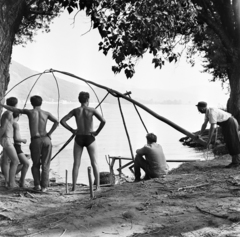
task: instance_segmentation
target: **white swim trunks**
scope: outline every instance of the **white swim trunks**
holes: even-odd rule
[[[8,146],[13,146],[14,141],[13,138],[6,137],[2,137],[1,142],[2,147],[5,148],[10,147]]]

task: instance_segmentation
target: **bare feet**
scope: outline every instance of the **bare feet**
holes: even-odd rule
[[[95,192],[98,191],[96,192],[101,191],[101,187],[99,186],[95,188],[97,189],[94,190]]]
[[[23,188],[27,187],[26,186],[25,182],[23,182],[19,181],[19,187]]]
[[[19,187],[16,183],[13,185],[9,185],[7,188],[10,190],[12,190],[16,188],[20,188]]]

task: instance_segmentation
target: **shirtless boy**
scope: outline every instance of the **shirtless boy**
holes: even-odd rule
[[[21,149],[21,143],[22,143],[26,144],[27,140],[26,139],[22,139],[20,133],[19,124],[17,123],[19,119],[19,114],[17,113],[13,113],[13,129],[14,137],[13,135],[14,142],[14,146],[18,156],[20,163],[19,162],[16,172],[17,175],[20,171],[21,173],[21,178],[20,176],[19,186],[21,187],[25,187],[25,178],[29,167],[29,163],[28,159],[25,155]],[[4,176],[4,172],[8,171],[9,170],[9,166],[11,161],[8,157],[4,151],[3,154],[1,162],[1,169]],[[6,177],[8,174],[9,173],[6,173]],[[8,177],[7,180],[9,179]]]
[[[60,122],[62,126],[63,126],[67,129],[74,134],[76,134],[73,153],[74,157],[74,161],[72,173],[72,178],[73,182],[72,191],[75,191],[76,187],[76,183],[80,166],[82,153],[84,147],[86,147],[90,158],[96,183],[96,190],[100,190],[100,181],[99,170],[97,160],[97,149],[95,140],[95,136],[97,136],[104,126],[106,122],[104,118],[100,115],[96,109],[88,107],[89,103],[89,92],[80,92],[78,99],[81,104],[81,106],[70,111],[67,115],[62,118]],[[77,126],[77,130],[72,128],[66,123],[71,117],[75,117],[76,122]],[[98,129],[95,131],[93,131],[93,116],[95,116],[100,122]]]
[[[2,116],[1,119],[0,138],[0,142],[3,148],[3,153],[2,170],[5,180],[5,186],[11,188],[13,188],[17,186],[15,182],[15,176],[19,162],[18,156],[16,151],[13,145],[14,142],[13,137],[14,133],[13,132],[13,117],[12,112],[8,111],[5,111]],[[16,108],[18,102],[17,98],[13,97],[11,97],[6,100],[8,107]],[[7,159],[10,159],[10,169],[9,166],[9,160]]]
[[[51,135],[57,127],[59,123],[55,117],[50,113],[41,109],[42,101],[42,97],[35,95],[30,98],[30,101],[33,107],[31,110],[27,109],[19,109],[6,105],[0,104],[5,108],[10,111],[22,114],[26,114],[28,116],[31,139],[30,149],[32,161],[33,161],[32,169],[32,173],[34,181],[34,189],[45,192],[47,189],[49,182],[49,172],[51,157],[52,148],[51,139]],[[49,119],[53,124],[49,132],[46,132],[46,126]],[[42,165],[42,172],[40,172],[40,165]]]
[[[20,134],[20,130],[18,122],[19,118],[19,113],[13,113],[13,117],[14,121],[13,123],[14,133],[14,146],[18,155],[21,167],[21,175],[19,185],[21,187],[25,187],[25,178],[29,167],[29,163],[28,159],[23,152],[21,148],[21,143],[27,144],[27,140],[26,139],[22,139]]]

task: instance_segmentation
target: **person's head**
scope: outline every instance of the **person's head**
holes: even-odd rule
[[[13,117],[15,121],[18,121],[19,119],[19,115],[21,115],[17,112],[13,112]]]
[[[197,105],[196,105],[198,109],[199,112],[202,113],[206,113],[207,109],[207,103],[202,101],[200,101],[200,103],[199,101]]]
[[[40,96],[36,95],[32,96],[32,98],[31,96],[30,101],[33,107],[41,106],[42,104],[42,98]]]
[[[156,135],[152,133],[148,133],[146,136],[147,142],[149,144],[158,142],[157,141],[157,136]]]
[[[78,99],[81,104],[85,103],[89,101],[89,93],[87,92],[83,92],[83,91],[79,93]]]
[[[16,107],[18,102],[18,99],[15,97],[11,97],[6,100],[6,104],[9,106]]]

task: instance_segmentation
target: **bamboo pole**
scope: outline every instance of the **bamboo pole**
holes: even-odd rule
[[[92,179],[91,172],[91,168],[89,165],[88,170],[88,175],[89,181],[90,193],[90,197],[93,198],[94,197],[93,188]]]
[[[57,72],[63,74],[77,79],[96,86],[98,87],[106,90],[111,94],[116,97],[120,97],[123,98],[128,101],[141,108],[159,120],[160,120],[165,123],[172,127],[178,131],[195,140],[195,142],[197,142],[203,145],[206,145],[206,142],[201,139],[197,138],[197,136],[181,127],[169,120],[159,115],[147,107],[140,103],[117,91],[101,85],[91,81],[86,80],[73,74],[66,72],[53,69],[48,70],[50,71],[45,71],[45,73]]]
[[[66,193],[68,193],[68,170],[66,170],[65,183],[66,183],[65,188],[66,186]]]
[[[128,141],[131,154],[133,161],[134,159],[134,157],[131,143],[129,134],[128,133],[127,127],[125,121],[121,106],[120,100],[118,96],[118,102],[121,115],[124,126]]]
[[[147,133],[148,133],[148,130],[139,112],[135,104],[133,104],[134,107],[143,125]],[[131,98],[130,94],[128,94],[129,98]]]

